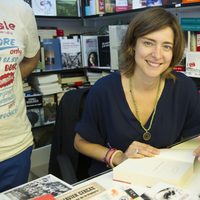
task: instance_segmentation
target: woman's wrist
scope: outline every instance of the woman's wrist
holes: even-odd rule
[[[116,166],[121,163],[128,158],[126,156],[123,152],[124,151],[120,151],[119,149],[119,152],[113,156],[112,162],[113,166]]]

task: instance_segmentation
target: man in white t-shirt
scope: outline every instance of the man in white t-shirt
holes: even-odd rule
[[[34,14],[30,6],[22,0],[14,0],[10,1],[6,0],[0,0],[0,6],[1,10],[0,15],[0,192],[21,184],[27,182],[30,166],[30,156],[32,151],[33,139],[31,129],[31,125],[27,117],[25,101],[24,97],[22,79],[30,74],[37,64],[39,59],[39,54],[40,44],[38,38],[37,27]]]

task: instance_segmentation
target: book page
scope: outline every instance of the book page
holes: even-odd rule
[[[195,158],[195,156],[193,154],[193,149],[161,149],[160,154],[155,156],[157,158],[161,158],[173,160],[185,162],[193,163]]]

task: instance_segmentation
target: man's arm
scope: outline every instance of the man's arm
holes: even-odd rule
[[[22,79],[26,78],[35,68],[37,66],[40,56],[40,49],[35,56],[31,58],[24,57],[20,64],[20,69],[22,77]]]

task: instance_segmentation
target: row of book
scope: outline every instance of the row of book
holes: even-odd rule
[[[82,35],[80,36],[68,36],[53,38],[43,39],[41,42],[41,59],[36,71],[47,71],[51,70],[70,69],[84,67],[93,67],[110,68],[110,48],[109,35]]]
[[[81,8],[80,10],[81,4],[80,6],[81,1],[79,0],[23,0],[26,2],[32,7],[33,11],[36,16],[64,16],[68,17],[69,16],[74,17],[81,16]]]
[[[200,18],[181,18],[180,21],[182,27],[184,32],[185,40],[185,49],[184,56],[181,63],[175,68],[178,71],[180,71],[191,77],[195,77],[199,78],[200,76],[200,61],[199,63],[200,57]]]
[[[164,6],[174,4],[189,3],[193,3],[200,2],[200,0],[85,0],[85,6],[84,4],[85,14],[86,16],[93,15],[101,15],[106,13],[110,13],[121,12],[130,10],[143,8],[147,7],[158,6]]]

